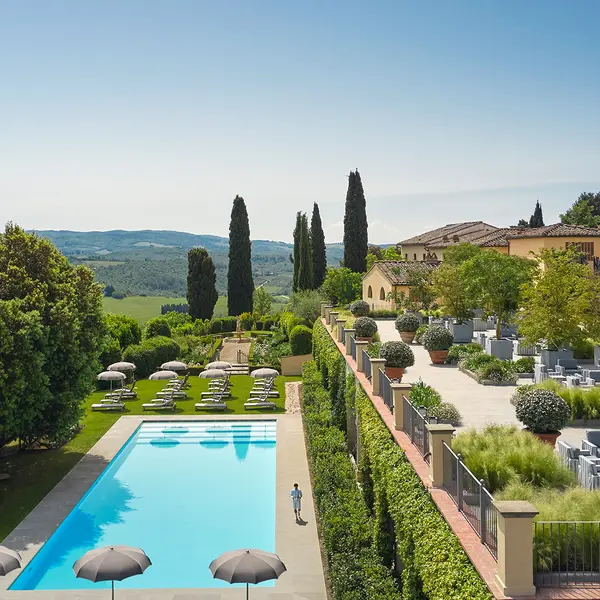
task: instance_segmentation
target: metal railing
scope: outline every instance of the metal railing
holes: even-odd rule
[[[534,523],[534,581],[536,586],[545,587],[566,587],[574,585],[581,586],[600,587],[600,521],[594,521],[590,522],[540,521]]]
[[[372,380],[372,369],[371,358],[366,350],[362,350],[362,368],[363,372],[367,378],[367,379]]]
[[[483,543],[488,549],[496,561],[497,559],[497,532],[498,512],[493,503],[493,497],[485,487],[483,480],[478,480],[462,461],[461,456],[454,453],[444,441],[443,450],[444,488],[456,504],[458,509],[465,517]]]
[[[393,398],[392,383],[383,370],[380,370],[380,375],[379,379],[380,385],[380,394],[385,404],[393,414]]]
[[[403,412],[404,416],[403,431],[407,434],[411,441],[417,448],[427,463],[429,463],[430,452],[429,447],[429,436],[425,425],[429,422],[426,409],[423,407],[416,408],[404,395],[402,399],[403,405]]]
[[[342,344],[345,344],[346,342],[346,331],[345,327],[342,327],[341,332],[341,340]]]
[[[352,358],[356,361],[356,354],[357,356],[356,347],[356,341],[355,336],[351,334],[350,337],[351,338],[350,345],[351,354]]]

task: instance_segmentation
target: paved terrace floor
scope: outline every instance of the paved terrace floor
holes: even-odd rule
[[[490,423],[510,424],[521,425],[516,417],[514,408],[509,401],[516,386],[483,386],[451,365],[432,365],[427,351],[420,345],[413,344],[411,347],[415,356],[415,365],[407,369],[403,379],[404,382],[413,383],[421,379],[427,384],[432,386],[441,394],[443,401],[450,402],[457,407],[463,419],[462,426],[456,429],[459,430],[473,427],[479,429]],[[382,342],[401,339],[392,320],[378,320],[377,324]],[[568,427],[563,430],[560,439],[578,447],[585,436],[585,427]],[[531,380],[522,380],[518,383],[531,383]]]

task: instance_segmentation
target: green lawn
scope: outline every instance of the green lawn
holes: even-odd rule
[[[43,498],[89,450],[117,420],[123,414],[131,415],[140,414],[162,414],[158,411],[142,411],[141,404],[150,401],[156,392],[164,388],[165,382],[142,380],[137,383],[138,399],[126,403],[126,410],[121,413],[91,412],[91,404],[99,401],[106,392],[95,392],[85,402],[86,413],[82,421],[83,429],[71,442],[61,448],[53,450],[26,451],[0,458],[0,473],[9,473],[12,479],[0,483],[0,541],[6,537]],[[276,381],[277,388],[280,392],[280,399],[272,399],[279,406],[275,411],[271,409],[247,411],[243,407],[254,381],[250,376],[233,376],[232,399],[227,401],[228,409],[224,414],[241,414],[260,413],[268,415],[284,412],[285,402],[285,382],[299,379],[295,377],[278,377]],[[201,392],[207,390],[209,381],[198,377],[190,377],[191,388],[187,391],[189,399],[176,402],[177,406],[176,411],[167,411],[166,414],[184,415],[189,414],[215,414],[208,411],[194,411],[194,403],[200,399]]]

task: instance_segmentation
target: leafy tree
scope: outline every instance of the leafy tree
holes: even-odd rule
[[[118,340],[117,340],[109,335],[107,335],[101,348],[101,352],[99,358],[100,365],[105,368],[111,364],[121,360],[122,352]]]
[[[429,310],[437,298],[436,291],[432,285],[433,271],[411,270],[407,276],[407,284],[409,287],[409,292],[404,303],[404,307],[412,311],[423,310]]]
[[[473,288],[472,282],[469,278],[465,265],[469,259],[460,261],[446,260],[433,272],[433,288],[436,296],[442,299],[443,310],[449,315],[455,318],[459,323],[472,318],[473,311],[477,306],[478,297]],[[473,246],[477,251],[482,252],[479,248]]]
[[[314,202],[311,220],[310,233],[312,259],[313,285],[315,289],[321,286],[325,278],[327,264],[325,239],[318,204]]]
[[[293,276],[292,289],[294,292],[298,290],[298,273],[300,265],[300,251],[302,219],[302,214],[299,210],[296,215],[296,222],[293,234],[293,256],[290,256],[290,260],[293,266]]]
[[[361,179],[358,170],[350,173],[345,207],[344,226],[344,267],[348,268],[355,272],[362,273],[366,271],[367,265],[366,259],[368,251],[368,227],[366,213],[366,203]]]
[[[86,267],[70,265],[68,261],[49,241],[27,233],[18,226],[8,224],[0,240],[0,302],[3,306],[2,326],[15,349],[13,353],[7,352],[0,360],[0,406],[12,407],[9,438],[16,433],[21,443],[28,445],[38,442],[49,444],[59,443],[68,438],[83,412],[81,406],[83,399],[94,389],[96,372],[99,368],[98,358],[106,334],[102,306],[102,287],[94,281],[93,272]],[[23,368],[23,351],[31,355]]]
[[[213,315],[215,306],[218,299],[218,293],[216,287],[216,270],[212,259],[206,249],[198,247],[188,250],[187,296],[189,313],[194,320],[199,319],[211,319]]]
[[[585,340],[595,327],[592,317],[597,310],[597,283],[588,265],[579,263],[577,254],[574,250],[564,251],[545,249],[535,256],[544,266],[536,271],[532,280],[522,286],[522,309],[519,315],[519,331],[532,344],[545,343],[550,350],[560,349],[568,344],[577,345]]]
[[[517,226],[518,227],[524,228],[528,228],[529,227],[529,223],[527,220],[523,219],[519,219]]]
[[[171,329],[168,320],[164,317],[156,317],[147,321],[144,332],[144,338],[147,339],[156,337],[160,336],[171,338]]]
[[[561,223],[591,227],[598,227],[600,224],[600,191],[596,194],[586,192],[581,194],[575,203],[565,213],[560,215]]]
[[[253,305],[254,315],[257,317],[261,317],[266,315],[270,312],[272,304],[272,297],[263,286],[261,286],[254,290],[253,301]]]
[[[361,273],[354,272],[350,269],[345,267],[339,267],[337,268],[328,268],[326,272],[326,277],[322,287],[323,292],[330,302],[334,305],[343,305],[348,304],[361,297],[362,293],[362,277]]]
[[[107,297],[112,297],[112,296],[115,291],[115,287],[109,284],[110,285],[106,285],[103,291],[104,296]]]
[[[118,341],[120,349],[123,350],[133,344],[139,344],[142,338],[142,331],[140,325],[134,318],[127,315],[117,314],[105,314],[106,327],[109,336]]]
[[[233,203],[229,233],[228,297],[228,314],[233,317],[245,312],[252,312],[252,298],[254,290],[254,285],[252,273],[250,231],[247,211],[243,198],[236,196]]]
[[[464,275],[468,281],[476,298],[478,307],[483,309],[488,316],[494,315],[498,317],[496,332],[497,339],[501,339],[501,324],[509,321],[520,305],[522,286],[530,281],[533,274],[537,267],[534,261],[517,256],[510,256],[490,250],[480,252],[470,259],[463,263]]]
[[[543,215],[541,206],[538,199],[536,203],[534,211],[530,219],[529,223],[529,227],[532,228],[543,227],[544,225]]]
[[[293,293],[287,306],[286,310],[301,318],[308,323],[312,323],[319,317],[321,309],[321,302],[324,300],[322,294],[316,290],[307,290]]]
[[[467,242],[463,242],[449,247],[444,251],[444,263],[451,264],[459,264],[477,255],[482,251],[479,247]]]
[[[369,245],[369,251],[366,258],[366,271],[370,270],[374,263],[378,261],[401,261],[405,260],[401,252],[401,248],[398,246],[389,246],[385,248],[381,248],[380,246],[375,246]]]
[[[297,281],[297,290],[306,290],[313,289],[312,257],[311,248],[311,244],[309,234],[307,216],[302,213],[300,224],[299,251],[299,261]]]

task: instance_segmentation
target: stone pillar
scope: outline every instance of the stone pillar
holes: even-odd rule
[[[338,315],[339,317],[339,312],[335,311],[330,311],[329,314],[329,319],[328,323],[330,324],[332,330],[335,325]]]
[[[498,568],[496,577],[505,596],[515,597],[524,596],[535,597],[536,591],[533,581],[533,517],[539,513],[533,505],[526,501],[494,501],[494,505],[498,511],[497,539],[498,545]]]
[[[350,355],[351,353],[351,345],[350,347],[351,342],[350,341],[351,335],[354,335],[356,330],[352,328],[350,329],[346,329],[346,345],[345,343],[346,351],[346,355]]]
[[[384,370],[385,366],[385,359],[377,358],[371,358],[372,372],[372,378],[371,382],[372,386],[373,394],[377,396],[381,396],[381,375]]]
[[[452,425],[444,424],[426,424],[427,433],[429,437],[429,463],[430,479],[434,488],[438,488],[443,487],[444,477],[444,466],[443,462],[444,458],[443,443],[444,442],[451,447],[452,439],[452,435],[456,429]]]
[[[363,360],[362,351],[368,347],[369,343],[366,341],[356,341],[356,357],[357,371],[361,373],[363,372]]]
[[[333,311],[333,306],[328,304],[324,308],[324,317],[327,323],[329,323],[329,314],[332,309]]]
[[[325,318],[326,314],[325,309],[329,306],[331,306],[326,302],[322,302],[320,303],[321,309],[321,317],[324,318]]]
[[[411,384],[405,383],[392,383],[393,404],[394,424],[396,430],[401,431],[403,430],[404,422],[404,412],[403,395],[408,399],[410,399]]]
[[[338,319],[337,322],[337,338],[338,342],[342,343],[342,332],[345,327],[346,319]]]

